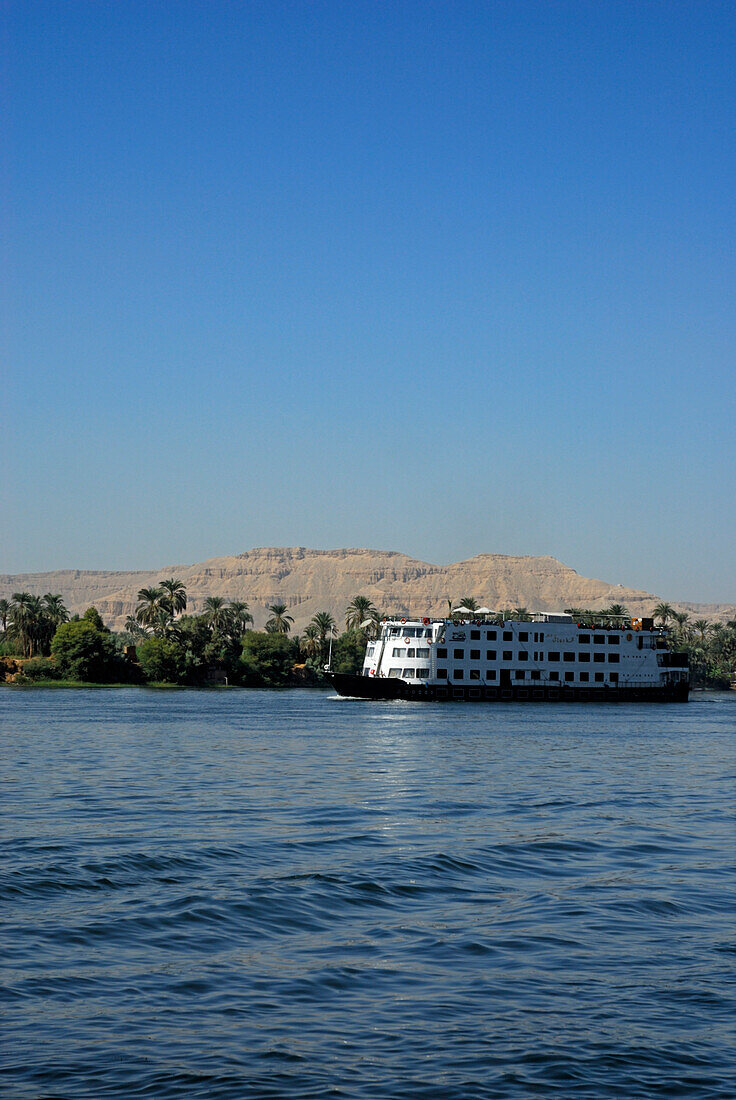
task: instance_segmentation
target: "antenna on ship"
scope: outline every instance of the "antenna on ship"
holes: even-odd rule
[[[332,637],[330,634],[329,644],[328,661],[325,667],[325,671],[331,671],[332,644]]]

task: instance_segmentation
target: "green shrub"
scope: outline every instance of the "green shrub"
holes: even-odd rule
[[[60,672],[54,661],[47,658],[40,657],[24,661],[21,667],[21,675],[23,679],[32,682],[47,680],[56,680],[60,678]]]
[[[51,650],[61,677],[66,679],[93,682],[102,682],[114,680],[118,677],[120,663],[114,639],[108,630],[99,630],[92,621],[83,619],[66,623],[58,627],[51,644]]]
[[[137,647],[138,659],[146,681],[176,683],[183,682],[186,674],[185,661],[185,654],[181,647],[173,641],[159,637],[151,637]]]
[[[282,687],[287,685],[291,678],[296,655],[296,647],[294,641],[282,634],[269,634],[252,631],[247,633],[243,639],[240,676],[242,682],[250,686]]]

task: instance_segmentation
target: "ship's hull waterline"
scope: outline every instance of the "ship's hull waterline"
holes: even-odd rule
[[[628,685],[595,687],[541,686],[519,686],[497,687],[482,685],[463,685],[413,684],[401,679],[373,678],[329,672],[328,678],[341,696],[360,699],[444,702],[460,701],[473,702],[599,702],[606,703],[629,702],[688,702],[689,684],[685,682],[660,687],[646,685],[638,686]]]

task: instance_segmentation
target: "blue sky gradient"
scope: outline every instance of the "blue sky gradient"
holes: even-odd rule
[[[3,536],[0,570],[157,567],[265,545],[370,546],[444,563],[484,552],[552,554],[581,572],[681,599],[736,601],[736,204],[736,6],[720,2],[284,3],[24,3],[4,4],[4,137]]]

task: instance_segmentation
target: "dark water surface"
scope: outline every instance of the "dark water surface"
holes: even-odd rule
[[[2,691],[0,697],[3,776],[2,891],[2,1095],[12,1097],[596,1097],[736,1097],[736,695],[696,695],[689,705],[421,704],[348,701],[316,692]]]

